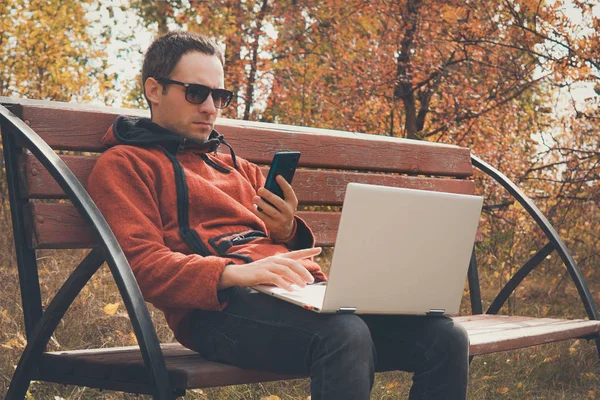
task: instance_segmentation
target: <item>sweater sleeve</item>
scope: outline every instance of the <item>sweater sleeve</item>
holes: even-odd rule
[[[224,258],[212,256],[203,257],[196,254],[185,254],[171,250],[165,244],[156,188],[157,178],[151,168],[135,156],[113,148],[99,158],[89,178],[88,190],[113,231],[126,256],[137,280],[145,300],[159,307],[213,310],[220,310],[227,304],[218,298],[217,285],[223,270],[232,261]]]
[[[296,215],[293,217],[296,219],[293,233],[289,239],[282,243],[291,250],[296,250],[314,247],[316,242],[313,232],[303,219]],[[252,163],[247,163],[249,169],[248,174],[255,189],[257,190],[265,185],[266,179],[263,174],[261,169],[256,165]]]

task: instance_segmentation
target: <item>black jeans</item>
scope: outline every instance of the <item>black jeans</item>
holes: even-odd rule
[[[410,392],[410,399],[466,399],[468,377],[468,338],[464,328],[445,317],[363,315],[339,314],[318,314],[269,296],[255,292],[248,288],[235,287],[228,289],[229,304],[222,312],[196,310],[191,317],[191,332],[195,350],[208,359],[250,369],[307,375],[311,377],[311,395],[313,400],[332,399],[369,399],[375,372],[397,370],[413,372],[413,385]]]

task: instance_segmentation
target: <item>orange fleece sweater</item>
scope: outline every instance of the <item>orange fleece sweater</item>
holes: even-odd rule
[[[140,121],[120,117],[104,136],[104,143],[111,147],[98,160],[89,178],[89,192],[108,222],[125,253],[145,299],[163,312],[177,339],[186,346],[188,334],[187,317],[193,309],[222,310],[227,304],[226,296],[218,296],[217,285],[225,265],[232,263],[241,264],[290,250],[284,244],[276,243],[269,238],[266,226],[251,210],[257,189],[264,185],[265,180],[259,167],[245,160],[220,153],[208,153],[200,148],[192,148],[174,153],[184,172],[187,190],[189,225],[197,234],[210,254],[199,255],[191,249],[181,237],[178,212],[181,202],[177,195],[173,164],[162,150],[154,146],[127,145],[121,144],[123,135],[115,135],[115,131],[129,129]],[[296,217],[295,241],[302,248],[314,246],[314,235],[301,219]],[[301,262],[318,281],[326,279],[318,264],[309,259]],[[165,135],[168,131],[161,128],[151,134]],[[152,123],[145,119],[143,127],[152,127]]]

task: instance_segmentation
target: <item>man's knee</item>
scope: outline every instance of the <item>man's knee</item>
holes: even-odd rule
[[[334,348],[339,350],[343,349],[358,353],[362,353],[367,356],[375,357],[375,347],[372,340],[370,331],[366,323],[359,317],[355,315],[336,315],[331,317],[328,321],[317,334],[321,342],[327,347],[328,351],[332,351]]]
[[[436,346],[444,353],[450,353],[450,354],[467,356],[469,349],[469,338],[467,332],[463,326],[449,319],[444,318],[439,320],[434,329]]]
[[[313,398],[326,399],[367,399],[374,382],[376,355],[375,347],[367,324],[360,318],[354,315],[331,315],[323,319],[323,323],[315,334],[313,342],[314,346],[310,362],[311,388]]]
[[[451,327],[447,328],[449,329],[448,335],[450,340],[454,346],[456,348],[467,353],[469,348],[470,343],[468,334],[465,328],[461,325],[452,321]]]

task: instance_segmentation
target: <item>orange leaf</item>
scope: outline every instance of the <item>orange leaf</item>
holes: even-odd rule
[[[400,385],[401,384],[397,381],[394,381],[387,383],[385,387],[386,390],[394,388]]]

